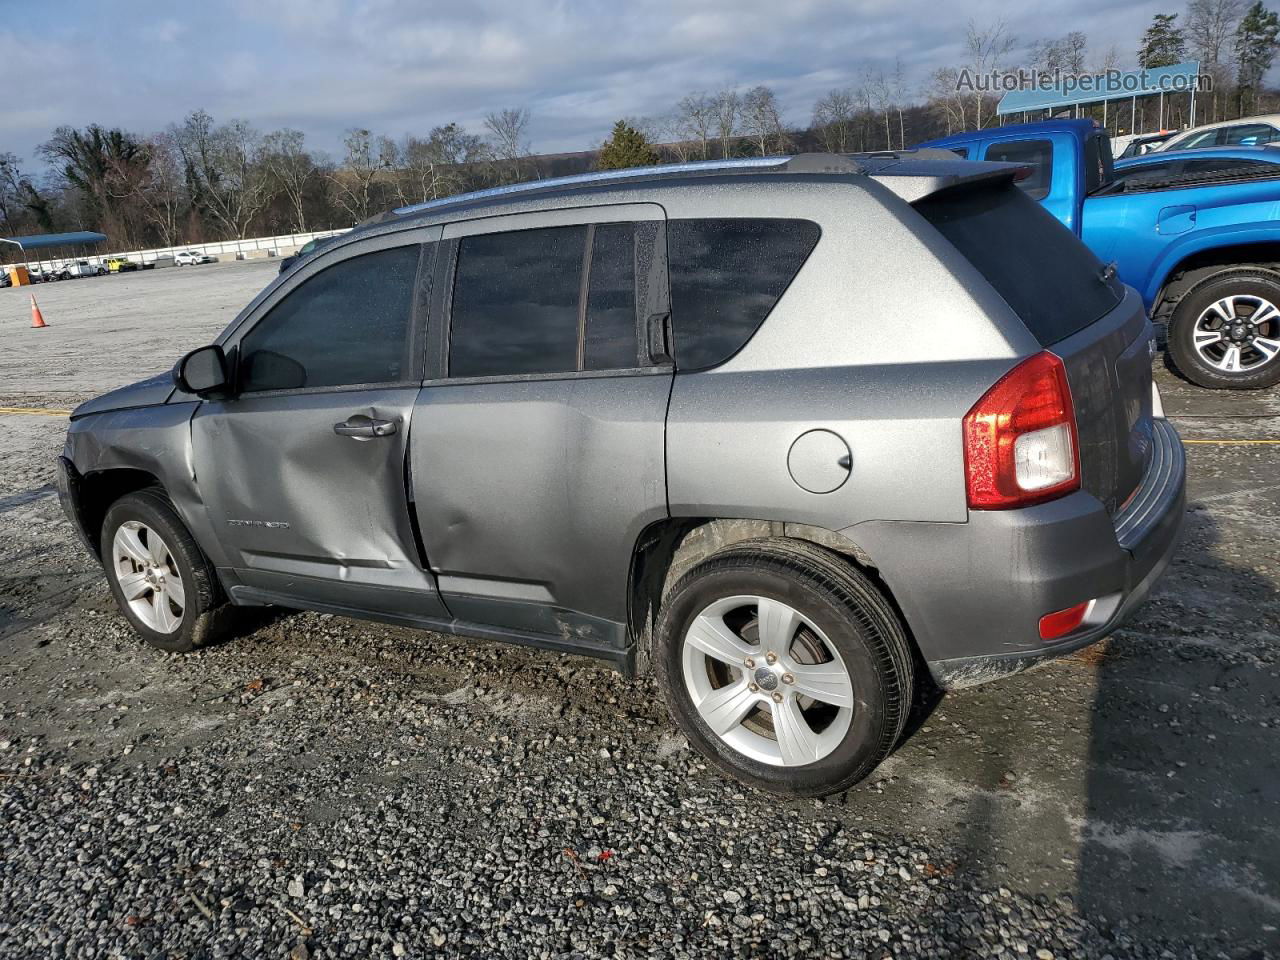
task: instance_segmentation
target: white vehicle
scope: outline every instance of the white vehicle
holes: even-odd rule
[[[1269,114],[1243,118],[1195,127],[1167,141],[1157,149],[1161,152],[1222,146],[1258,146],[1280,141],[1280,114]]]
[[[100,264],[95,265],[86,260],[77,260],[64,264],[58,272],[61,279],[65,279],[103,275],[107,273],[106,267]]]
[[[190,250],[177,252],[174,256],[174,262],[176,266],[189,265],[194,265],[217,262],[217,258],[213,256]]]

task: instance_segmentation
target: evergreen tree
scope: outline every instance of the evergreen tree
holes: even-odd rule
[[[658,164],[660,160],[659,156],[643,133],[635,129],[624,120],[619,120],[614,126],[610,139],[603,144],[598,163],[599,170],[621,169]]]
[[[1175,64],[1184,59],[1186,52],[1186,42],[1184,32],[1176,26],[1177,14],[1157,14],[1143,36],[1137,56],[1138,65],[1142,70]]]
[[[1240,110],[1243,115],[1254,101],[1263,79],[1273,63],[1280,40],[1280,17],[1265,8],[1261,0],[1257,0],[1244,15],[1237,30],[1235,41]]]

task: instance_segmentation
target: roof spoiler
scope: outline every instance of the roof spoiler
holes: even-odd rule
[[[867,171],[870,177],[909,203],[913,203],[926,197],[946,190],[985,183],[993,185],[1002,181],[1020,182],[1032,174],[1033,168],[1025,164],[963,160],[950,150],[939,148],[924,148],[914,151],[895,155]]]

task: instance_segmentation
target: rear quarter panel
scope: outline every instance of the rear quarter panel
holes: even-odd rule
[[[668,207],[669,217],[745,215],[801,217],[819,222],[823,233],[816,248],[757,333],[739,353],[713,371],[676,374],[667,426],[668,491],[672,515],[787,520],[838,530],[869,519],[965,521],[966,513],[960,419],[982,392],[1021,357],[1039,349],[1028,332],[974,269],[907,204],[876,183],[796,185],[776,194],[757,185],[749,194],[678,199]],[[810,429],[828,429],[843,439],[851,452],[852,470],[844,484],[832,493],[810,494],[792,480],[787,460],[793,441]],[[678,331],[680,303],[673,295],[673,313]]]

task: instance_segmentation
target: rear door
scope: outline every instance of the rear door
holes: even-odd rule
[[[196,480],[240,585],[275,598],[344,609],[430,617],[445,614],[433,579],[416,547],[407,498],[406,453],[422,371],[420,286],[430,280],[439,228],[350,243],[305,266],[223,343],[237,362],[237,392],[232,400],[203,402],[191,422]]]
[[[502,217],[446,226],[432,315],[434,365],[417,403],[411,453],[412,476],[422,537],[447,606],[458,619],[539,635],[547,645],[570,649],[625,646],[629,561],[642,528],[667,514],[663,436],[673,368],[648,352],[646,329],[667,310],[663,210],[655,204],[634,204]]]

